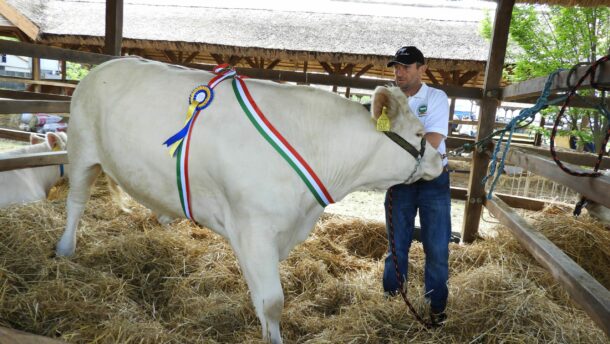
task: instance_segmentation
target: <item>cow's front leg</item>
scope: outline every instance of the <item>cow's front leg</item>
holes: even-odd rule
[[[284,303],[284,297],[279,274],[279,266],[278,249],[275,245],[275,239],[266,232],[257,230],[253,228],[240,228],[240,238],[232,241],[239,241],[232,244],[247,282],[256,311],[262,327],[263,338],[274,344],[281,344],[282,340],[279,325]],[[249,233],[244,235],[244,231]]]

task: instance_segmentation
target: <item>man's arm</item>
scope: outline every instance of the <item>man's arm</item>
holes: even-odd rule
[[[444,138],[444,135],[434,132],[428,132],[430,133],[426,133],[425,136],[426,140],[436,149],[437,149]]]

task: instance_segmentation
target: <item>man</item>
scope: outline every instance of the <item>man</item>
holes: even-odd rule
[[[386,225],[390,237],[390,224],[393,228],[396,255],[400,273],[406,288],[408,255],[413,236],[415,218],[418,211],[421,225],[421,240],[425,254],[425,288],[426,298],[430,305],[431,322],[438,326],[446,320],[445,308],[447,304],[448,292],[447,284],[448,276],[448,246],[451,233],[449,172],[445,168],[442,174],[434,180],[428,181],[421,180],[409,185],[399,184],[391,187],[386,194],[385,207],[387,221]],[[386,65],[394,68],[395,82],[409,98],[409,106],[423,124],[427,141],[443,155],[443,164],[447,166],[445,139],[448,133],[449,108],[447,95],[443,91],[429,87],[421,81],[427,67],[424,56],[420,50],[413,46],[405,46],[396,51],[395,58]],[[383,278],[383,288],[388,295],[396,295],[401,285],[397,279],[395,262],[390,250],[385,262]]]

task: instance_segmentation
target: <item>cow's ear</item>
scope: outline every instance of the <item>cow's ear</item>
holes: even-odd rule
[[[30,136],[30,144],[34,145],[37,144],[45,142],[45,138],[33,133]]]
[[[55,133],[49,131],[46,135],[46,140],[52,151],[55,151],[62,150],[60,137]]]
[[[371,114],[373,119],[377,120],[382,113],[383,107],[386,107],[387,112],[386,113],[390,120],[391,121],[396,118],[399,114],[399,109],[398,104],[390,89],[386,87],[382,86],[378,86],[375,90],[373,94],[371,109]]]

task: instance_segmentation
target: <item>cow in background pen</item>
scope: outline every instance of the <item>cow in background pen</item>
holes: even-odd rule
[[[64,168],[61,166],[47,166],[30,168],[18,169],[0,172],[0,189],[2,192],[0,195],[0,208],[15,204],[26,203],[46,199],[51,188],[64,177],[63,172]],[[48,132],[44,138],[32,133],[29,140],[31,144],[8,151],[0,152],[0,159],[19,156],[26,154],[39,153],[66,150],[67,142],[67,134],[62,132],[56,133]]]

